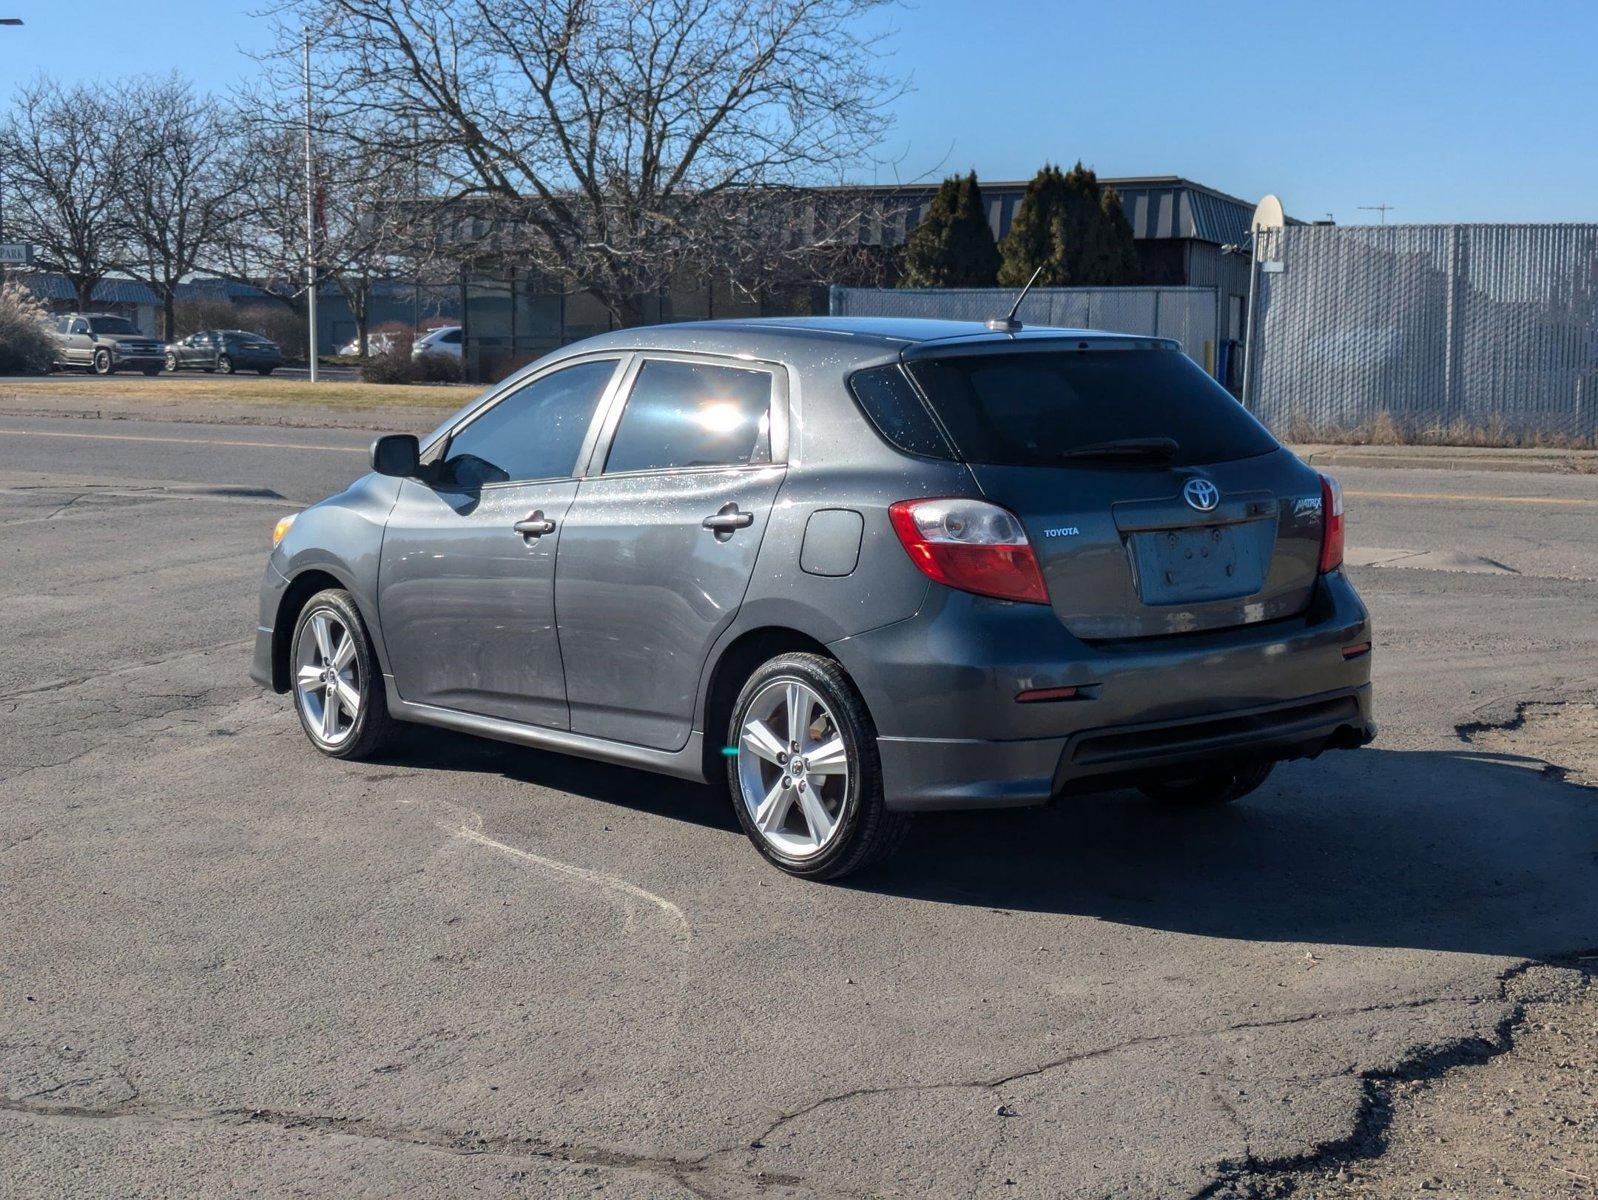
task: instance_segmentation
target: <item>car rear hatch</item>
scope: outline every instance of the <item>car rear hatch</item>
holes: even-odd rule
[[[1308,605],[1316,579],[1322,531],[1320,481],[1172,343],[1148,339],[1093,338],[1068,341],[981,342],[952,348],[925,347],[906,356],[908,370],[986,497],[1016,513],[1028,532],[1057,615],[1074,635],[1087,640],[1140,638],[1219,629],[1293,616]]]

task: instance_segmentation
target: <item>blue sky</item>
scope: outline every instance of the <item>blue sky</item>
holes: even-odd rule
[[[922,0],[890,13],[892,66],[912,76],[914,90],[896,106],[897,126],[883,147],[878,179],[919,178],[972,167],[994,180],[1029,176],[1043,160],[1086,161],[1104,175],[1180,174],[1250,199],[1275,190],[1294,216],[1354,223],[1378,219],[1361,205],[1392,204],[1391,221],[1598,221],[1598,67],[1598,4],[1590,0],[1405,0],[1220,4],[1197,1]],[[24,29],[0,29],[0,91],[39,70],[70,80],[176,68],[209,88],[224,89],[255,70],[244,52],[265,47],[268,27],[250,13],[266,4],[195,0],[0,0],[0,16],[22,16]]]

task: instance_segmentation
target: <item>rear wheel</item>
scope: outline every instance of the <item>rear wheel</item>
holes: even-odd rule
[[[738,751],[727,759],[729,783],[737,818],[749,838],[766,859],[792,876],[818,880],[842,877],[883,857],[896,846],[909,826],[909,816],[886,808],[874,726],[863,701],[837,662],[814,654],[790,653],[771,659],[752,674],[734,705],[726,743]]]
[[[161,368],[158,366],[147,366],[142,368],[144,376],[155,376],[160,372]]]
[[[176,354],[172,353],[168,353],[165,357],[165,368],[168,373],[176,373],[179,369],[179,363]]]
[[[1267,762],[1208,769],[1188,774],[1175,774],[1139,785],[1139,790],[1149,797],[1163,802],[1195,806],[1218,805],[1236,800],[1252,792],[1262,785],[1273,769],[1274,764]]]
[[[270,376],[275,368],[269,366],[257,368],[258,374],[262,376]]]
[[[387,709],[385,689],[369,636],[351,595],[342,589],[327,589],[311,597],[297,619],[291,651],[292,684],[296,710],[305,733],[314,746],[324,754],[345,759],[362,759],[378,751],[391,734],[393,723]]]

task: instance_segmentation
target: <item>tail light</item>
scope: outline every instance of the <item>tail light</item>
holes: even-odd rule
[[[1344,557],[1345,533],[1345,521],[1343,497],[1339,483],[1334,477],[1322,474],[1321,478],[1323,533],[1319,567],[1321,574],[1331,571],[1342,565]]]
[[[973,499],[946,498],[901,501],[888,508],[892,525],[912,561],[928,578],[957,590],[1009,600],[1047,604],[1048,595],[1038,564],[1023,527],[1013,513],[997,505]]]

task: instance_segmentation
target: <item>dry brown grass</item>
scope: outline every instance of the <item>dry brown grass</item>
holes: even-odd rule
[[[1383,410],[1370,419],[1353,426],[1319,422],[1297,413],[1278,434],[1291,443],[1348,445],[1397,446],[1409,445],[1587,450],[1598,448],[1598,438],[1546,432],[1515,433],[1497,416],[1485,423],[1472,423],[1461,420],[1446,425],[1406,422]]]
[[[252,377],[118,377],[112,378],[55,376],[36,379],[9,381],[0,386],[0,399],[23,400],[32,398],[81,399],[87,404],[192,403],[196,404],[314,406],[343,410],[401,406],[451,409],[464,404],[477,389],[455,385],[378,385],[355,381],[310,381]]]

